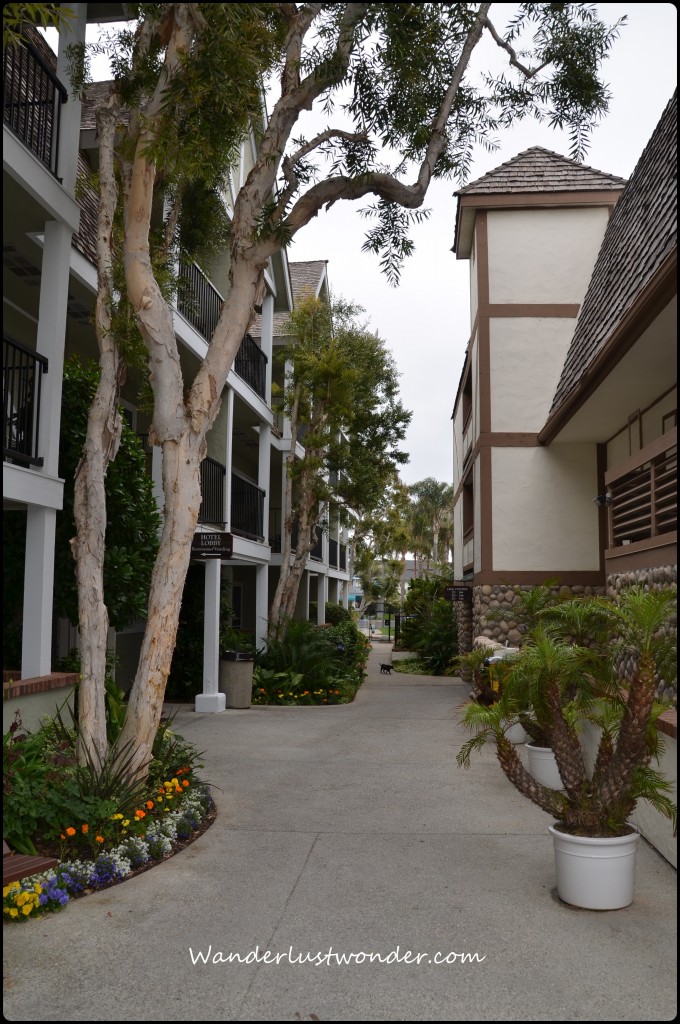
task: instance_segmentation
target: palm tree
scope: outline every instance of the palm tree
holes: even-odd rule
[[[452,485],[440,482],[429,476],[409,488],[413,500],[414,512],[414,522],[420,523],[420,535],[428,534],[431,539],[430,553],[435,562],[439,562],[439,542],[442,531],[449,529],[452,519],[453,489]]]

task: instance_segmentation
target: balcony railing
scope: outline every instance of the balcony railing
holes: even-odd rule
[[[266,395],[266,378],[267,356],[256,344],[250,335],[246,334],[241,343],[234,362],[234,370],[263,400]]]
[[[341,571],[346,571],[347,567],[347,549],[345,545],[340,545],[340,563],[339,567]]]
[[[260,541],[264,540],[264,506],[265,492],[237,473],[232,472],[231,521],[231,529],[233,533],[247,538]]]
[[[224,300],[221,295],[196,263],[180,263],[180,283],[177,302],[179,311],[203,337],[207,341],[211,340],[217,325]],[[241,343],[234,362],[234,371],[262,398],[266,398],[266,375],[267,357],[256,344],[250,335],[246,334]]]
[[[338,568],[338,541],[333,539],[329,539],[329,566],[336,568]]]
[[[67,101],[68,92],[37,51],[25,40],[16,46],[9,44],[5,47],[4,62],[3,121],[56,177],[57,163],[61,104]]]
[[[226,470],[224,466],[210,457],[205,457],[200,466],[201,492],[202,497],[198,520],[201,523],[224,526],[225,519],[224,510],[224,486]]]
[[[317,526],[317,540],[310,552],[309,557],[317,561],[323,561],[323,532],[321,528]]]
[[[179,267],[180,283],[177,302],[179,311],[206,340],[210,341],[217,325],[224,299],[197,264],[181,262]]]
[[[3,379],[4,425],[3,458],[7,460],[23,464],[41,466],[44,461],[39,455],[39,437],[40,403],[42,377],[48,368],[48,359],[32,351],[13,339],[3,335]]]
[[[677,427],[647,446],[621,466],[605,474],[605,482],[612,501],[609,507],[609,548],[645,541],[677,530]]]

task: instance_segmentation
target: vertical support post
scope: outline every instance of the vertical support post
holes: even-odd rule
[[[203,693],[196,696],[195,707],[196,712],[220,712],[225,710],[226,705],[225,694],[219,692],[219,641],[221,562],[218,558],[207,558],[205,562],[204,619],[203,686]]]
[[[24,571],[24,585],[21,677],[28,678],[49,674],[51,670],[52,628],[56,510],[37,506],[29,506],[27,511],[26,548]]]

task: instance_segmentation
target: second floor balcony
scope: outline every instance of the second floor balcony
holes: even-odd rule
[[[3,460],[24,465],[42,466],[43,461],[39,454],[40,405],[42,378],[48,368],[48,360],[8,336],[3,335],[3,389],[4,421]]]
[[[57,162],[59,143],[60,107],[67,101],[68,92],[38,51],[32,44],[25,40],[16,46],[9,44],[4,49],[3,122],[56,178],[58,172]]]
[[[238,536],[258,541],[264,540],[264,506],[265,492],[236,472],[231,473],[231,532]],[[202,498],[198,519],[199,523],[223,528],[226,520],[224,499],[226,467],[208,456],[201,463],[201,490]]]
[[[216,328],[224,300],[207,276],[196,263],[180,263],[180,286],[178,292],[178,310],[206,340],[210,341]],[[261,398],[266,400],[266,377],[267,357],[247,333],[241,343],[234,362],[234,371]]]
[[[609,550],[625,547],[638,546],[650,547],[659,544],[677,532],[677,427],[645,446],[621,465],[605,473],[605,481],[610,498],[608,509],[609,529]]]

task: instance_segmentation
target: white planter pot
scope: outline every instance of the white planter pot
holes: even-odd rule
[[[528,768],[529,772],[536,781],[547,788],[561,791],[564,787],[558,769],[554,753],[551,748],[541,747],[528,743],[525,744],[528,754],[529,763]]]
[[[626,836],[611,838],[599,838],[575,836],[560,831],[552,825],[549,830],[553,837],[558,897],[568,904],[587,909],[600,910],[612,910],[626,907],[632,903],[634,895],[636,851],[640,835],[636,832]]]
[[[512,744],[526,744],[529,737],[525,730],[518,720],[506,729],[505,736]]]

